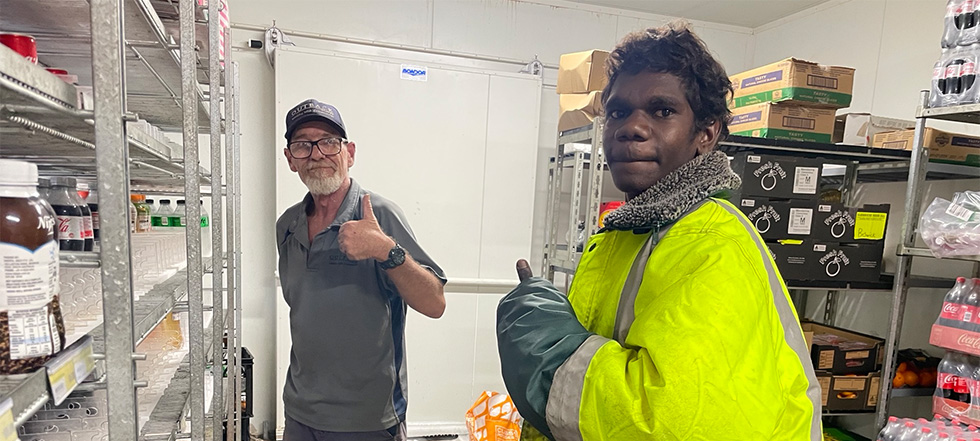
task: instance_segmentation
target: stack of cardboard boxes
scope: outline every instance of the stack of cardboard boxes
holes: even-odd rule
[[[731,168],[742,178],[742,187],[730,198],[755,226],[768,245],[784,280],[803,286],[812,285],[814,281],[820,281],[819,286],[841,286],[853,282],[877,283],[880,279],[884,241],[889,205],[869,205],[859,208],[848,208],[839,203],[819,200],[819,187],[824,159],[756,154],[742,152],[735,155]]]
[[[557,90],[559,97],[560,113],[558,127],[560,132],[582,127],[591,123],[595,117],[602,115],[602,105],[601,92],[608,81],[605,68],[609,53],[601,50],[592,50],[588,51],[565,54],[560,57]]]
[[[811,351],[811,360],[821,387],[823,410],[835,412],[845,411],[869,411],[876,409],[881,378],[880,373],[880,362],[882,354],[883,339],[838,328],[805,321],[802,325],[806,339]]]
[[[793,58],[788,58],[778,62],[741,73],[731,77],[734,93],[732,101],[733,116],[729,126],[731,134],[763,138],[831,143],[834,131],[836,109],[848,107],[851,103],[854,74],[854,69],[836,66],[824,66]]]
[[[980,167],[980,137],[971,136],[947,132],[932,128],[925,129],[923,146],[929,150],[929,161],[934,162]],[[914,143],[914,129],[879,133],[873,135],[872,147],[905,150],[912,150]]]

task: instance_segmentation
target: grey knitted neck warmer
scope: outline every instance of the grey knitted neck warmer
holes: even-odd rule
[[[659,228],[674,222],[698,203],[721,192],[737,189],[741,184],[741,179],[731,170],[728,158],[723,152],[715,150],[707,154],[698,156],[667,175],[648,189],[608,215],[604,220],[605,228],[615,230],[629,230],[643,228]]]

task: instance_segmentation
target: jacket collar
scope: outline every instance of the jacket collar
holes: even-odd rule
[[[667,175],[648,189],[611,213],[604,220],[607,229],[618,230],[627,230],[651,228],[659,229],[676,221],[702,201],[717,194],[737,189],[742,181],[731,169],[728,158],[723,152],[716,150],[709,153],[698,156]]]

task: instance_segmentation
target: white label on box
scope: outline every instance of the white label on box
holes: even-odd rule
[[[832,209],[833,208],[829,205],[819,205],[818,207],[818,211],[821,212],[830,212]]]
[[[814,251],[817,252],[825,252],[826,250],[826,245],[822,244],[815,244],[813,248]]]
[[[400,71],[400,79],[407,80],[425,82],[427,81],[427,67],[414,65],[402,64]]]
[[[866,379],[862,378],[842,378],[838,377],[835,382],[834,386],[834,390],[845,391],[864,391],[866,383]]]
[[[761,163],[761,156],[753,155],[748,155],[746,159],[747,164],[748,163]]]
[[[946,213],[961,220],[965,222],[969,221],[975,213],[972,211],[962,206],[957,204],[951,203],[947,209]]]
[[[755,205],[755,200],[751,199],[742,199],[741,202],[741,206],[746,207],[754,207]]]
[[[794,194],[817,194],[819,168],[815,167],[798,167],[797,166],[793,191]]]
[[[871,378],[868,396],[867,407],[876,407],[877,404],[880,385],[880,377],[875,376]]]
[[[866,358],[870,356],[870,351],[854,351],[846,353],[845,358],[845,359],[849,360],[853,359]]]
[[[829,369],[833,368],[834,362],[835,350],[826,350],[819,353],[818,365],[818,369]]]
[[[822,393],[822,405],[827,406],[831,385],[832,377],[818,377],[818,382],[820,386]]]
[[[809,235],[811,231],[813,214],[813,210],[808,208],[791,208],[790,211],[788,230],[788,234],[803,235]]]

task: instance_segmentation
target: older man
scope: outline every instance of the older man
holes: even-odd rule
[[[407,402],[407,377],[404,340],[406,305],[429,317],[438,318],[445,312],[444,273],[417,243],[403,212],[395,203],[364,189],[348,175],[355,159],[356,144],[348,140],[344,123],[336,107],[311,99],[299,104],[286,114],[286,147],[283,152],[291,168],[310,190],[302,201],[283,212],[277,223],[280,279],[285,299],[290,308],[291,355],[283,396],[286,418],[284,441],[383,440],[404,439]]]

